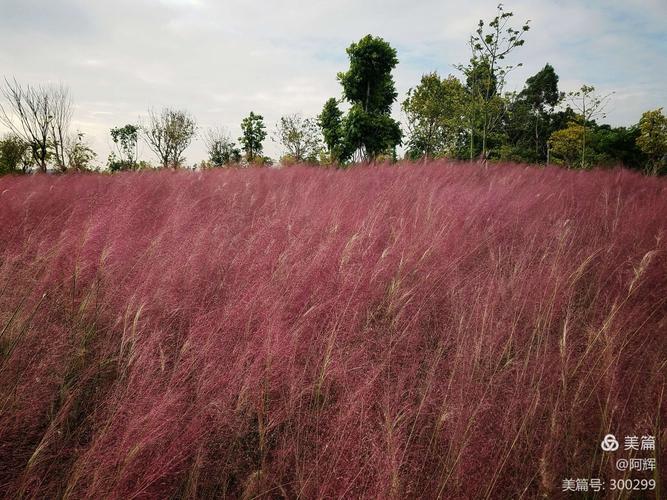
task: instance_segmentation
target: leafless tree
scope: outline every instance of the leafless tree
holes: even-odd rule
[[[72,103],[68,89],[62,85],[48,89],[50,100],[52,114],[51,127],[51,137],[56,165],[61,171],[65,171],[68,165],[66,155],[67,144],[73,140],[69,135],[69,127],[72,116]]]
[[[186,111],[165,108],[160,113],[150,110],[147,124],[142,126],[145,140],[149,147],[158,157],[164,168],[178,168],[184,161],[183,153],[195,136],[197,127],[195,119]]]
[[[6,102],[0,104],[0,122],[6,126],[15,134],[20,137],[30,145],[33,158],[41,171],[46,172],[49,153],[49,142],[52,123],[54,119],[52,99],[49,89],[41,86],[21,85],[14,79],[10,80],[6,78],[0,92]]]

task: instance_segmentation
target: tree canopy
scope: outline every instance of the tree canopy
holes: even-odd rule
[[[246,161],[250,164],[256,163],[264,158],[262,157],[263,149],[263,142],[267,135],[266,129],[263,116],[256,114],[251,111],[249,115],[243,119],[241,125],[242,135],[238,139],[245,154]]]
[[[328,100],[319,118],[330,152],[343,162],[352,159],[364,161],[374,161],[379,155],[393,153],[395,147],[401,143],[402,133],[399,123],[391,117],[391,107],[397,97],[392,71],[398,63],[396,51],[382,38],[368,35],[348,47],[349,69],[338,74],[338,79],[341,84],[343,97],[352,106],[343,119],[338,115],[335,101]],[[336,122],[340,119],[340,125]]]

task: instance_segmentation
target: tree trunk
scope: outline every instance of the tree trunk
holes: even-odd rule
[[[583,127],[582,142],[582,157],[581,168],[584,169],[585,167],[585,158],[586,138],[586,127],[585,122]]]
[[[538,129],[539,115],[536,114],[535,119],[535,148],[536,156],[539,160],[540,155],[539,146],[539,138]]]
[[[586,136],[586,121],[587,123],[586,107],[585,94],[582,103],[582,114],[583,112],[582,119],[583,117],[582,123],[583,127],[582,140],[582,156],[581,169],[585,168],[585,158]]]
[[[550,160],[550,145],[548,141],[547,142],[546,160],[546,164],[548,167]]]
[[[38,163],[40,170],[44,173],[48,172],[47,171],[47,164],[46,160],[47,156],[47,150],[45,146],[44,145],[40,145],[39,150],[39,154]]]
[[[486,161],[486,156],[487,132],[487,124],[486,119],[485,117],[485,122],[482,131],[482,156]]]

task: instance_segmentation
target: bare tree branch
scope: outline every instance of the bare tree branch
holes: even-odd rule
[[[51,138],[54,151],[56,165],[62,172],[67,169],[66,153],[67,143],[73,139],[69,137],[69,127],[72,116],[72,103],[68,89],[62,85],[49,89],[49,100],[51,104],[52,117],[51,124]]]
[[[14,79],[10,80],[6,78],[0,92],[5,99],[5,104],[0,103],[0,122],[6,126],[15,134],[20,137],[30,145],[33,158],[41,171],[46,172],[49,155],[49,145],[51,126],[54,119],[52,105],[52,99],[49,89],[44,87],[27,85],[23,86]]]

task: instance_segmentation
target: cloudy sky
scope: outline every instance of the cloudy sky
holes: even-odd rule
[[[346,46],[368,33],[381,36],[397,48],[400,64],[394,73],[400,101],[424,72],[455,73],[453,66],[470,58],[466,41],[480,19],[493,17],[497,0],[340,0],[334,1],[298,0],[0,0],[0,76],[15,77],[23,83],[64,83],[69,86],[76,105],[73,127],[85,133],[104,162],[110,147],[109,128],[140,120],[149,108],[175,107],[187,109],[196,116],[201,129],[222,125],[238,138],[240,120],[252,110],[265,116],[271,130],[280,115],[297,112],[314,117],[328,97],[341,94],[334,75],[347,67]],[[574,90],[583,83],[595,85],[601,92],[616,92],[608,108],[607,122],[617,125],[635,124],[644,110],[667,105],[667,0],[516,0],[505,2],[506,10],[514,11],[517,24],[529,18],[532,24],[524,46],[515,52],[510,63],[524,62],[524,66],[512,74],[509,89],[518,89],[528,77],[550,62],[560,76],[561,90]],[[189,163],[203,159],[206,151],[198,140],[185,152]],[[280,148],[267,139],[265,150],[273,157],[279,156]],[[151,159],[150,151],[142,144],[141,157]],[[397,104],[394,115],[401,118]]]

